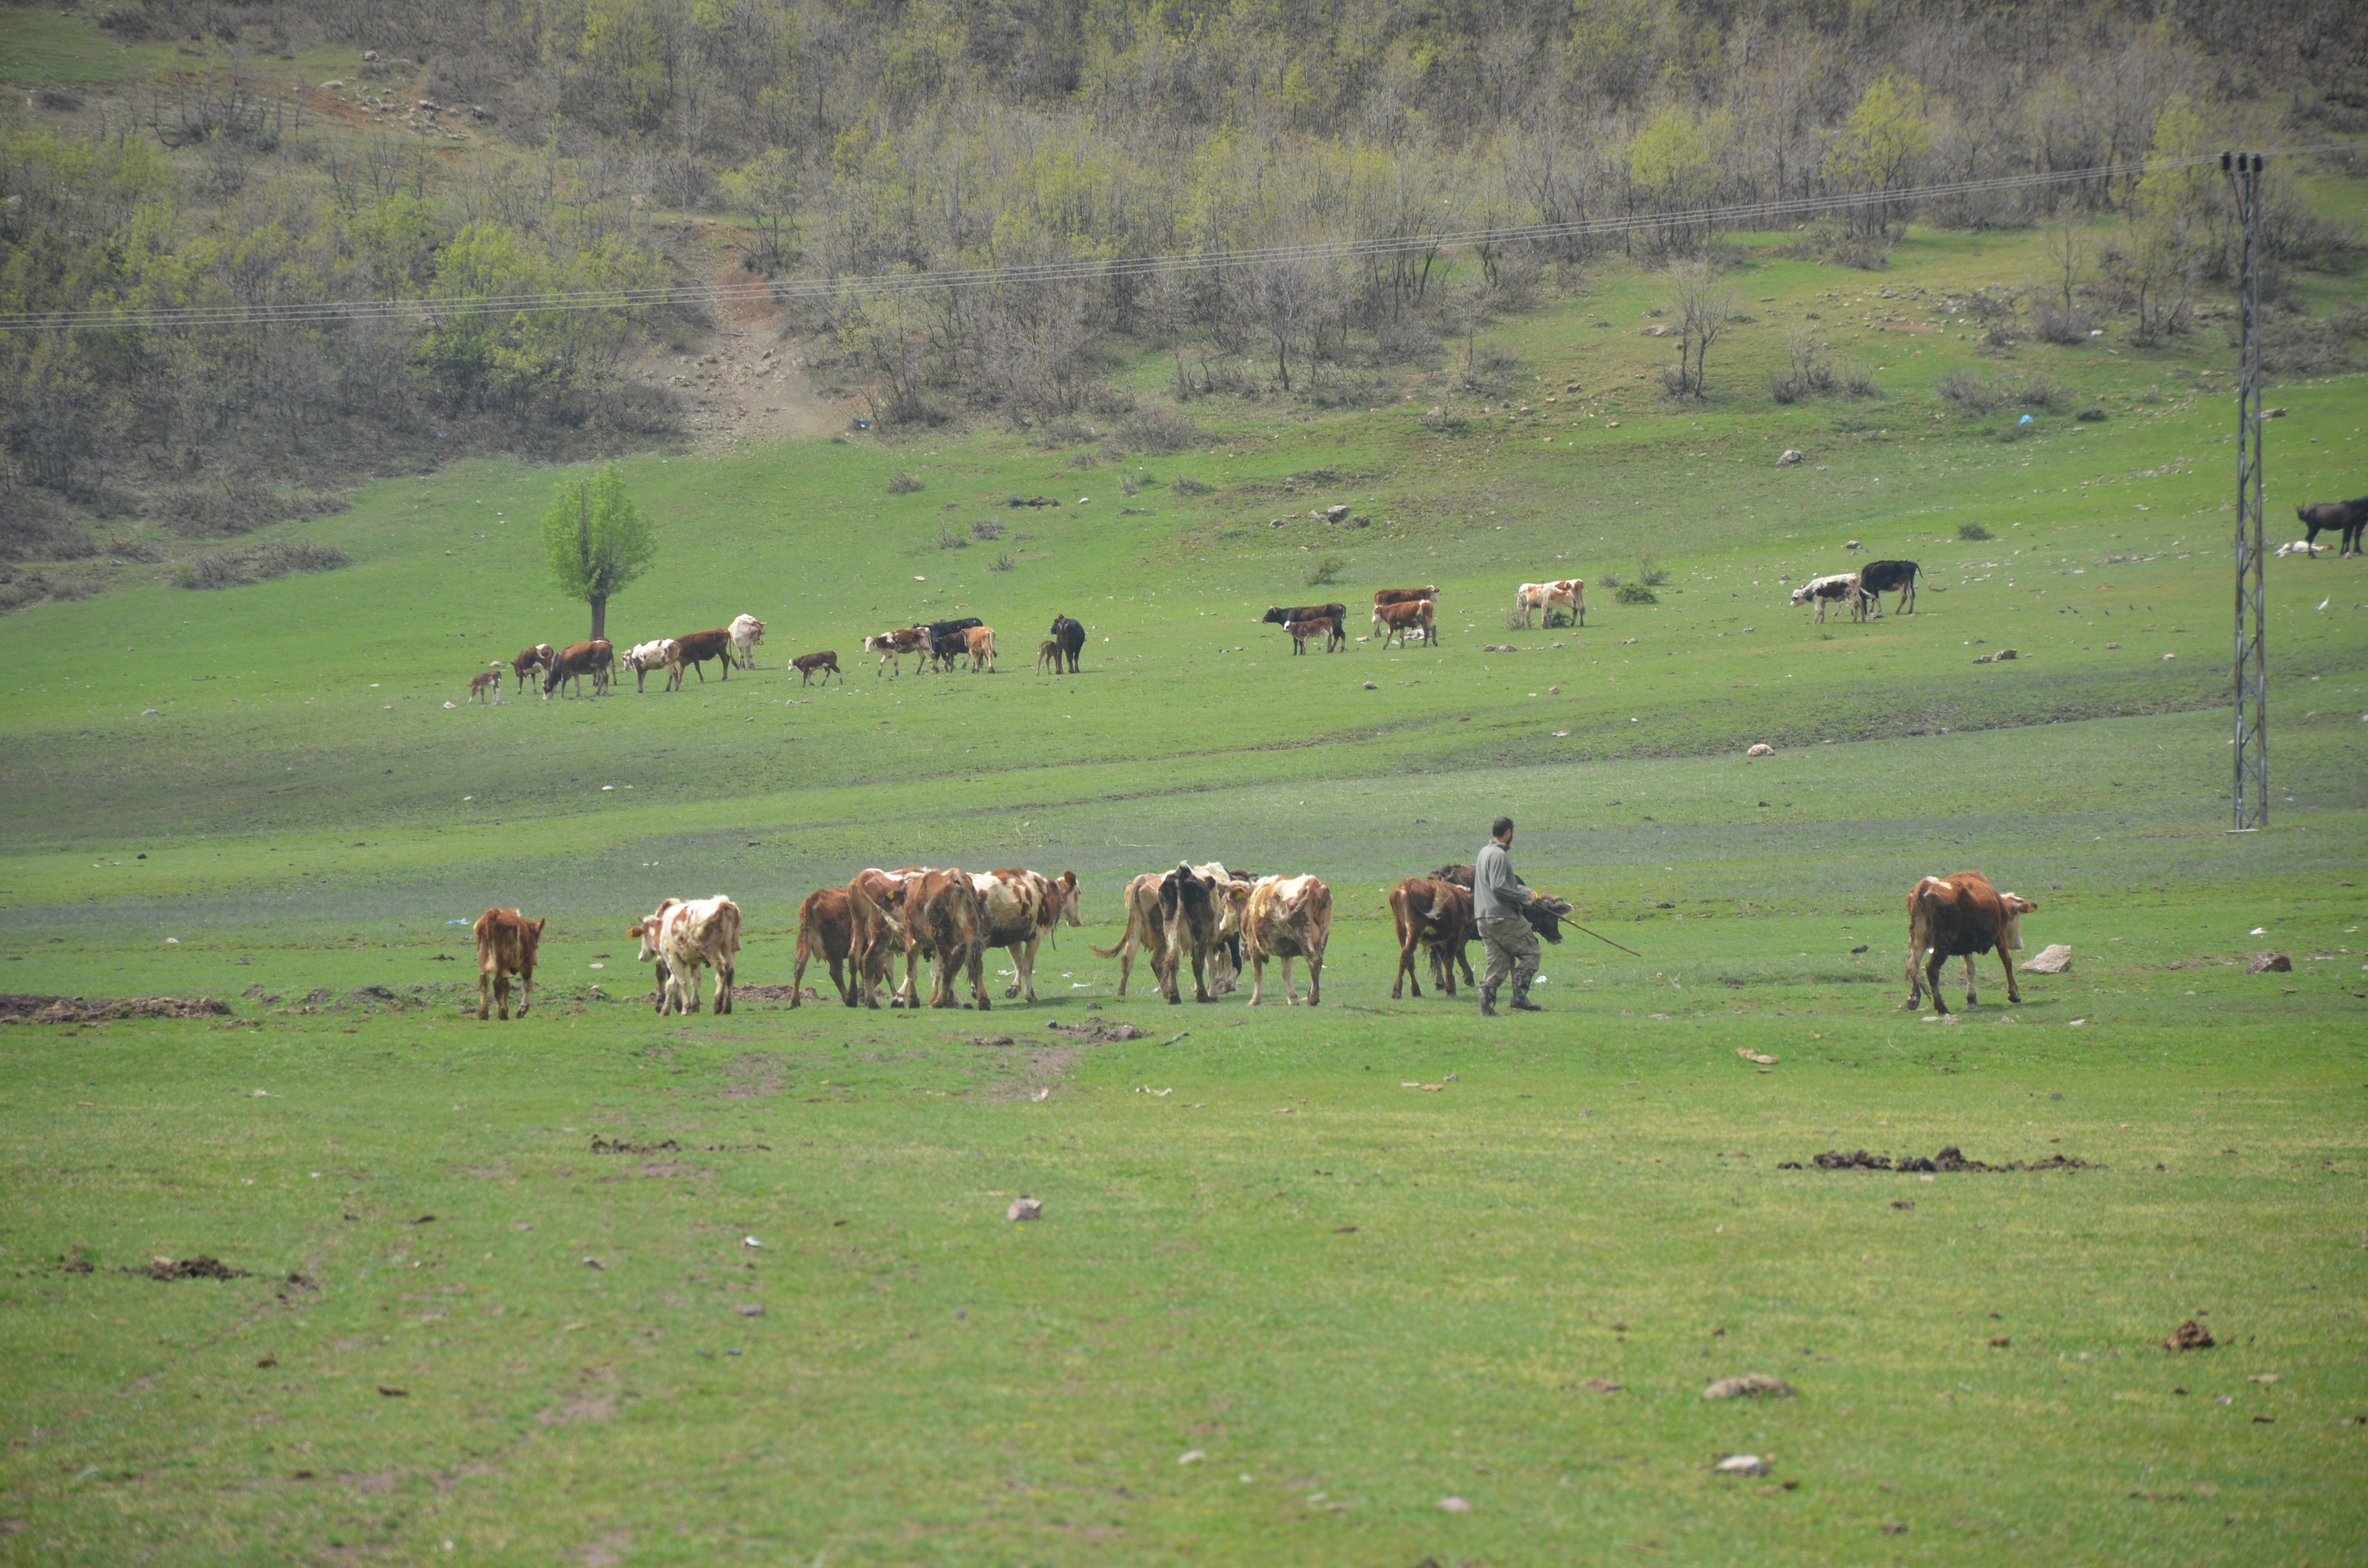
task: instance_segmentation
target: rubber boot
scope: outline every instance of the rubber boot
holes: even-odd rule
[[[1531,1001],[1525,991],[1516,991],[1510,999],[1509,1006],[1513,1010],[1527,1012],[1541,1012],[1544,1010],[1541,1006]]]
[[[1480,997],[1480,1014],[1484,1017],[1493,1017],[1498,1016],[1495,1004],[1497,993],[1494,988],[1483,988]]]

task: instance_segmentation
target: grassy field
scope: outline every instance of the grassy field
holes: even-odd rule
[[[1197,403],[1202,446],[1155,455],[993,430],[639,458],[627,472],[663,531],[659,568],[610,608],[618,642],[762,616],[765,668],[679,693],[469,707],[464,683],[487,660],[584,632],[541,580],[531,534],[553,472],[488,463],[373,486],[348,513],[278,530],[346,551],[345,570],[210,594],[157,584],[0,619],[0,953],[8,992],[228,997],[234,1018],[0,1029],[0,1560],[994,1562],[2345,1562],[2362,1554],[2368,942],[2361,938],[2368,564],[2271,562],[2273,828],[2226,834],[2230,409],[2218,326],[2170,347],[1982,349],[1941,301],[2037,272],[2028,236],[1916,236],[1879,275],[1759,256],[1735,278],[1751,312],[1698,410],[1660,400],[1654,279],[1614,273],[1501,329],[1520,377],[1485,407],[1415,373],[1360,408]],[[798,898],[869,863],[1075,868],[1089,923],[1039,960],[1040,1005],[924,1015],[750,1004],[729,1018],[655,1019],[621,930],[664,894],[732,893],[748,917],[744,982],[788,982]],[[1120,1001],[1110,941],[1123,878],[1184,856],[1326,877],[1340,913],[1321,1010]],[[1576,935],[1546,955],[1543,1017],[1482,1021],[1466,998],[1390,1001],[1386,886],[1471,852],[1499,809],[1521,820],[1516,862],[1641,960]],[[1901,894],[1918,875],[1975,866],[2039,903],[2025,940],[2071,944],[2074,966],[1945,1023],[1900,1010]],[[2270,509],[2362,491],[2365,378],[2278,387]],[[1428,580],[1442,586],[1441,647],[1292,658],[1263,608]],[[463,921],[495,901],[552,919],[533,1017],[480,1026]],[[996,676],[876,677],[857,652],[867,631],[975,612],[1002,634]],[[1919,614],[1815,626],[1786,586],[1876,554],[1924,563]],[[1883,397],[1773,405],[1765,378],[1796,324],[1875,373]],[[1829,1149],[1929,1155],[1946,1143],[1993,1165],[2074,1157],[2086,1168],[1933,1176],[1782,1168]],[[2062,388],[2051,407],[1966,418],[1934,390],[1961,363]],[[1517,582],[1588,578],[1585,629],[1508,630]],[[1056,611],[1089,627],[1082,675],[1030,673]],[[1669,575],[1655,605],[1619,605],[1600,583],[1652,553]],[[165,1283],[125,1270],[203,1253],[246,1274]],[[1790,1399],[1704,1401],[1714,1377],[1782,1376]],[[846,687],[799,688],[781,661],[830,646]],[[2177,1355],[2158,1342],[2193,1316],[2224,1344]],[[1708,1473],[1735,1450],[1770,1460],[1764,1481]]]

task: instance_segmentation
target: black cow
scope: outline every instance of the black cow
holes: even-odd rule
[[[1064,615],[1057,614],[1050,628],[1050,635],[1066,662],[1068,673],[1078,673],[1079,655],[1086,640],[1086,631],[1080,622]]]
[[[1330,618],[1345,626],[1347,611],[1345,604],[1336,603],[1291,607],[1270,607],[1262,618],[1262,623],[1285,625],[1292,621]]]
[[[1558,944],[1562,941],[1559,910],[1547,906],[1541,898],[1522,907],[1521,912],[1537,934],[1547,942]],[[1440,868],[1430,874],[1431,880],[1448,882],[1468,892],[1474,891],[1474,867],[1468,863],[1454,863]],[[1516,873],[1514,880],[1518,885],[1527,888],[1527,882]]]
[[[1861,587],[1879,616],[1881,596],[1887,592],[1898,594],[1894,608],[1908,614],[1914,613],[1918,563],[1907,561],[1883,560],[1868,562],[1858,574]]]
[[[2340,536],[2340,556],[2363,553],[2362,542],[2363,528],[2368,528],[2368,496],[2346,502],[2318,503],[2297,507],[2297,517],[2308,528],[2307,542],[2314,543],[2319,531],[2338,531]]]
[[[928,622],[930,643],[930,657],[940,667],[951,670],[958,667],[968,656],[967,631],[985,623],[978,618],[973,617]]]

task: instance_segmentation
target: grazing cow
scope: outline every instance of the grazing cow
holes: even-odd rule
[[[731,1013],[735,956],[740,947],[740,909],[725,895],[717,895],[702,901],[663,900],[655,913],[627,930],[626,935],[639,938],[641,961],[655,963],[659,983],[656,1012],[686,1015],[699,1011],[699,977],[700,969],[712,965],[717,972],[712,1010],[719,1016]]]
[[[844,676],[838,665],[835,651],[821,651],[793,657],[787,666],[801,673],[801,687],[810,684],[817,671],[822,675],[822,682],[825,687],[831,675],[839,675],[843,684]]]
[[[470,685],[470,700],[474,701],[481,698],[490,705],[498,702],[503,683],[504,665],[497,664],[473,676]]]
[[[1014,979],[1006,993],[1007,1000],[1024,993],[1027,1003],[1036,1003],[1031,974],[1039,945],[1064,918],[1071,926],[1081,926],[1079,885],[1073,870],[1056,881],[1019,868],[973,875],[972,881],[979,896],[985,924],[982,949],[1003,949],[1014,962]]]
[[[991,627],[982,625],[968,629],[964,633],[973,674],[979,673],[982,668],[993,674],[996,653],[995,632]]]
[[[569,645],[556,654],[548,668],[542,695],[545,699],[573,681],[580,694],[582,676],[592,676],[596,696],[607,690],[614,660],[612,645],[604,639]]]
[[[856,955],[857,925],[848,892],[843,888],[825,888],[813,891],[800,905],[798,936],[790,1006],[802,1005],[803,976],[811,959],[820,957],[827,962],[834,987],[848,1006],[858,1005],[858,976],[851,972],[848,960]]]
[[[1037,673],[1045,673],[1048,668],[1056,675],[1063,673],[1062,665],[1063,652],[1058,641],[1048,639],[1040,643],[1037,664]]]
[[[1562,911],[1541,897],[1521,907],[1520,912],[1531,926],[1534,932],[1546,942],[1559,945],[1563,939],[1560,928]],[[1470,863],[1452,863],[1431,872],[1431,880],[1451,884],[1469,895],[1473,890],[1474,869]],[[1526,881],[1516,873],[1514,880],[1518,885],[1527,887]],[[1464,972],[1468,983],[1471,972],[1467,964]]]
[[[1910,561],[1884,560],[1868,562],[1857,574],[1861,591],[1872,602],[1876,614],[1881,614],[1881,595],[1894,592],[1898,596],[1895,607],[1901,613],[1913,614],[1917,595],[1917,580],[1920,569],[1918,563]]]
[[[1338,619],[1328,616],[1287,621],[1283,629],[1294,643],[1294,656],[1304,654],[1306,642],[1312,639],[1322,639],[1327,653],[1345,645],[1346,638]]]
[[[1372,623],[1383,632],[1382,646],[1386,648],[1394,637],[1403,648],[1407,632],[1418,630],[1425,635],[1426,641],[1435,645],[1435,600],[1417,600],[1401,604],[1374,606]]]
[[[1399,1000],[1404,984],[1412,983],[1415,998],[1422,996],[1415,968],[1417,949],[1428,951],[1436,987],[1449,997],[1456,995],[1455,971],[1460,964],[1466,985],[1474,983],[1467,949],[1478,934],[1472,915],[1473,901],[1470,890],[1443,880],[1409,878],[1392,889],[1388,896],[1400,946],[1400,959],[1391,995]]]
[[[975,884],[960,869],[923,869],[909,880],[905,897],[906,1006],[918,1006],[915,963],[925,959],[935,965],[930,1007],[956,1007],[956,978],[966,971],[977,1010],[987,1011],[991,1006],[982,981],[985,923]]]
[[[879,665],[875,669],[875,677],[880,667],[887,667],[894,660],[895,676],[901,676],[901,658],[907,654],[917,654],[927,658],[930,645],[930,637],[926,628],[916,627],[894,630],[884,633],[868,636],[864,639],[864,653],[878,655]]]
[[[910,983],[910,961],[906,937],[906,903],[910,881],[919,870],[889,872],[872,867],[859,873],[847,886],[854,930],[850,949],[856,986],[864,1005],[877,1011],[882,984],[892,980],[895,956],[907,955],[906,984]],[[902,1006],[904,986],[891,987],[891,1006]]]
[[[1256,1006],[1261,1001],[1263,965],[1270,958],[1280,960],[1287,1006],[1296,1005],[1290,965],[1294,957],[1305,959],[1310,984],[1309,1006],[1320,1006],[1320,979],[1332,915],[1331,896],[1326,884],[1310,874],[1291,878],[1269,876],[1256,882],[1241,918],[1244,951],[1254,979],[1249,1006]]]
[[[1057,614],[1050,627],[1051,635],[1066,662],[1067,673],[1078,673],[1078,657],[1086,640],[1086,630],[1080,622],[1064,615]],[[1060,673],[1056,665],[1055,673]]]
[[[1532,612],[1543,611],[1543,625],[1551,630],[1554,612],[1558,609],[1569,615],[1574,625],[1584,626],[1584,580],[1568,579],[1520,585],[1517,591],[1516,607],[1524,628],[1528,627]]]
[[[734,654],[725,663],[735,663],[746,671],[755,669],[754,649],[762,640],[765,629],[764,623],[745,613],[734,618],[726,629]]]
[[[2319,531],[2337,531],[2340,535],[2339,557],[2362,553],[2362,533],[2368,527],[2368,496],[2350,501],[2319,503],[2297,507],[2297,517],[2308,528],[2307,542],[2314,543]]]
[[[728,682],[729,670],[733,667],[732,633],[728,629],[718,628],[691,633],[676,639],[677,652],[669,675],[669,689],[679,689],[682,684],[681,676],[686,667],[697,672],[703,685],[703,664],[711,658],[719,661],[721,678]]]
[[[480,1021],[488,1018],[488,991],[498,1005],[500,1019],[509,1020],[510,974],[519,974],[524,988],[517,1016],[522,1019],[530,1008],[532,975],[546,919],[527,920],[518,909],[489,908],[473,925],[480,974]]]
[[[624,655],[621,662],[623,667],[635,673],[637,680],[637,693],[645,691],[646,674],[658,669],[671,670],[677,660],[679,644],[672,638],[662,638],[636,645]]]
[[[1270,607],[1260,619],[1262,623],[1287,626],[1291,621],[1326,618],[1336,619],[1346,624],[1347,609],[1345,604],[1335,602],[1327,604],[1290,607]]]
[[[1976,1006],[1974,956],[1995,949],[2005,971],[2009,1003],[2021,1003],[2009,949],[2020,948],[2020,915],[2035,911],[2036,904],[2011,892],[2000,893],[1982,872],[1968,869],[1946,879],[1922,878],[1907,897],[1910,931],[1905,975],[1912,988],[1902,1010],[1913,1010],[1927,991],[1938,1014],[1950,1012],[1940,994],[1939,977],[1948,957],[1964,956],[1966,978],[1966,1006]]]
[[[1434,585],[1417,587],[1383,589],[1375,592],[1372,601],[1377,605],[1407,603],[1437,599],[1439,591]]]
[[[520,652],[510,663],[521,692],[532,675],[548,671],[556,651],[550,644],[536,644]]]
[[[1862,602],[1858,574],[1838,574],[1816,578],[1793,590],[1790,600],[1795,607],[1814,602],[1817,606],[1816,621],[1823,624],[1828,605],[1837,601],[1850,605],[1855,616],[1862,613]]]

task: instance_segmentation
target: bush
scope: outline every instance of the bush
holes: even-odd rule
[[[984,543],[1000,539],[1007,530],[1005,524],[992,520],[981,519],[972,522],[970,532],[973,538]]]
[[[936,546],[941,550],[959,550],[967,548],[971,541],[967,535],[956,529],[951,523],[940,522]]]
[[[2053,301],[2039,304],[2033,311],[2033,325],[2036,335],[2046,342],[2061,345],[2074,345],[2087,342],[2093,323],[2085,312]]]
[[[2034,376],[2018,385],[2006,389],[2006,397],[2013,403],[2029,408],[2050,409],[2057,405],[2063,399],[2062,390],[2042,377]]]
[[[2077,421],[2084,423],[2102,422],[2108,418],[2107,412],[2101,406],[2092,405],[2078,412],[2075,415]]]
[[[1995,389],[1984,384],[1977,369],[1969,365],[1960,364],[1946,374],[1936,385],[1941,398],[1956,405],[1960,413],[1976,415],[1993,411],[1998,405]]]
[[[333,548],[296,540],[274,540],[249,546],[213,551],[181,562],[175,576],[179,586],[188,589],[216,589],[256,583],[285,574],[330,571],[348,564],[348,557]]]
[[[923,483],[904,471],[898,470],[887,484],[888,493],[894,494],[910,494],[924,489]]]
[[[1609,572],[1600,575],[1598,581],[1598,585],[1606,589],[1617,589],[1624,580],[1619,572]]]
[[[1121,423],[1115,434],[1118,439],[1133,449],[1152,452],[1170,452],[1196,447],[1201,437],[1196,423],[1189,416],[1167,408],[1155,408],[1133,415]]]
[[[1668,581],[1669,574],[1660,566],[1657,556],[1650,551],[1645,551],[1640,558],[1639,583],[1647,587],[1662,585]]]
[[[1312,587],[1326,585],[1336,582],[1349,564],[1343,557],[1328,555],[1311,564],[1304,577],[1305,585]]]
[[[1960,524],[1957,536],[1962,541],[1979,542],[1992,540],[1996,536],[1983,525],[1977,522],[1968,522]]]
[[[1884,394],[1880,382],[1875,380],[1873,372],[1863,366],[1852,366],[1846,370],[1841,388],[1849,397],[1861,399],[1881,399]]]
[[[1175,494],[1186,496],[1197,496],[1212,493],[1215,487],[1193,476],[1180,476],[1173,482],[1171,488]]]
[[[989,565],[989,570],[1001,573],[1013,571],[1016,566],[1016,560],[1008,551],[999,553]]]
[[[1638,605],[1656,604],[1659,601],[1656,595],[1650,588],[1640,583],[1625,582],[1619,585],[1614,596],[1617,602],[1627,605]]]
[[[1850,234],[1832,246],[1825,258],[1830,263],[1861,270],[1879,270],[1887,267],[1890,245],[1886,239]]]

